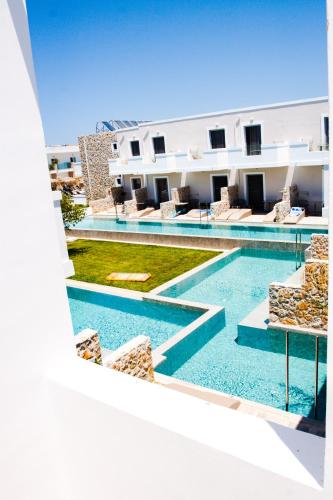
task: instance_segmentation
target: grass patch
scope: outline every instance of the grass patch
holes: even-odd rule
[[[75,269],[75,275],[72,279],[88,282],[147,292],[160,285],[220,254],[220,252],[148,245],[88,240],[77,240],[68,244],[69,257],[73,261]],[[151,278],[145,282],[109,281],[105,277],[112,272],[122,272],[151,273]]]

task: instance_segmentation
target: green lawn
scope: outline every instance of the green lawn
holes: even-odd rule
[[[73,261],[75,269],[75,275],[72,279],[106,285],[110,285],[118,287],[147,292],[156,287],[197,266],[219,254],[220,252],[167,247],[102,241],[82,240],[77,240],[68,244],[69,257]],[[151,274],[151,278],[145,282],[110,281],[105,278],[112,272],[146,272]]]

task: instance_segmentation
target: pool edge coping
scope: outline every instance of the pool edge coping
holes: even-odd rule
[[[241,247],[234,247],[233,249],[221,251],[221,254],[214,257],[195,267],[172,279],[168,281],[163,284],[156,287],[148,293],[159,294],[171,287],[177,284],[210,266],[222,260],[222,261],[229,256],[234,254],[241,250]]]

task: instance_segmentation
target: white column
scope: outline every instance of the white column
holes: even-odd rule
[[[184,187],[186,186],[187,178],[187,171],[183,170],[181,174],[180,187]]]
[[[322,197],[323,201],[322,216],[324,217],[328,217],[329,207],[328,209],[329,201],[329,165],[323,165],[322,168]]]
[[[0,453],[1,497],[7,499],[57,500],[71,498],[65,491],[61,449],[58,444],[57,429],[50,404],[46,371],[53,368],[58,364],[62,366],[75,355],[72,333],[72,329],[58,240],[46,153],[33,67],[25,4],[24,0],[0,0],[0,59],[1,63],[0,102],[1,198],[1,269],[0,273],[1,345],[0,382],[1,405],[0,418]]]

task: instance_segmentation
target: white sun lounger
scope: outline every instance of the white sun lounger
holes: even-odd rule
[[[298,207],[292,207],[289,214],[287,216],[283,221],[284,224],[295,224],[299,222],[305,215],[305,211],[304,208]]]
[[[252,215],[252,210],[250,209],[235,209],[231,215],[229,216],[227,220],[233,221],[237,221],[242,220],[242,219],[251,215]]]
[[[222,212],[217,216],[216,215],[215,220],[219,220],[224,221],[228,220],[231,215],[235,214],[235,212],[237,212],[241,209],[229,209]]]
[[[147,214],[142,216],[144,218],[161,218],[161,211],[159,210],[155,210]]]
[[[130,214],[129,213],[129,218],[140,218],[153,212],[154,212],[155,209],[152,207],[148,207],[144,209],[139,211],[134,212]]]
[[[275,210],[272,210],[272,211],[266,214],[263,219],[263,222],[275,222],[276,215]]]
[[[200,218],[200,211],[201,213],[201,218],[206,217],[207,217],[208,213],[208,210],[204,209],[191,209],[186,215],[185,213],[185,217],[198,218]]]

